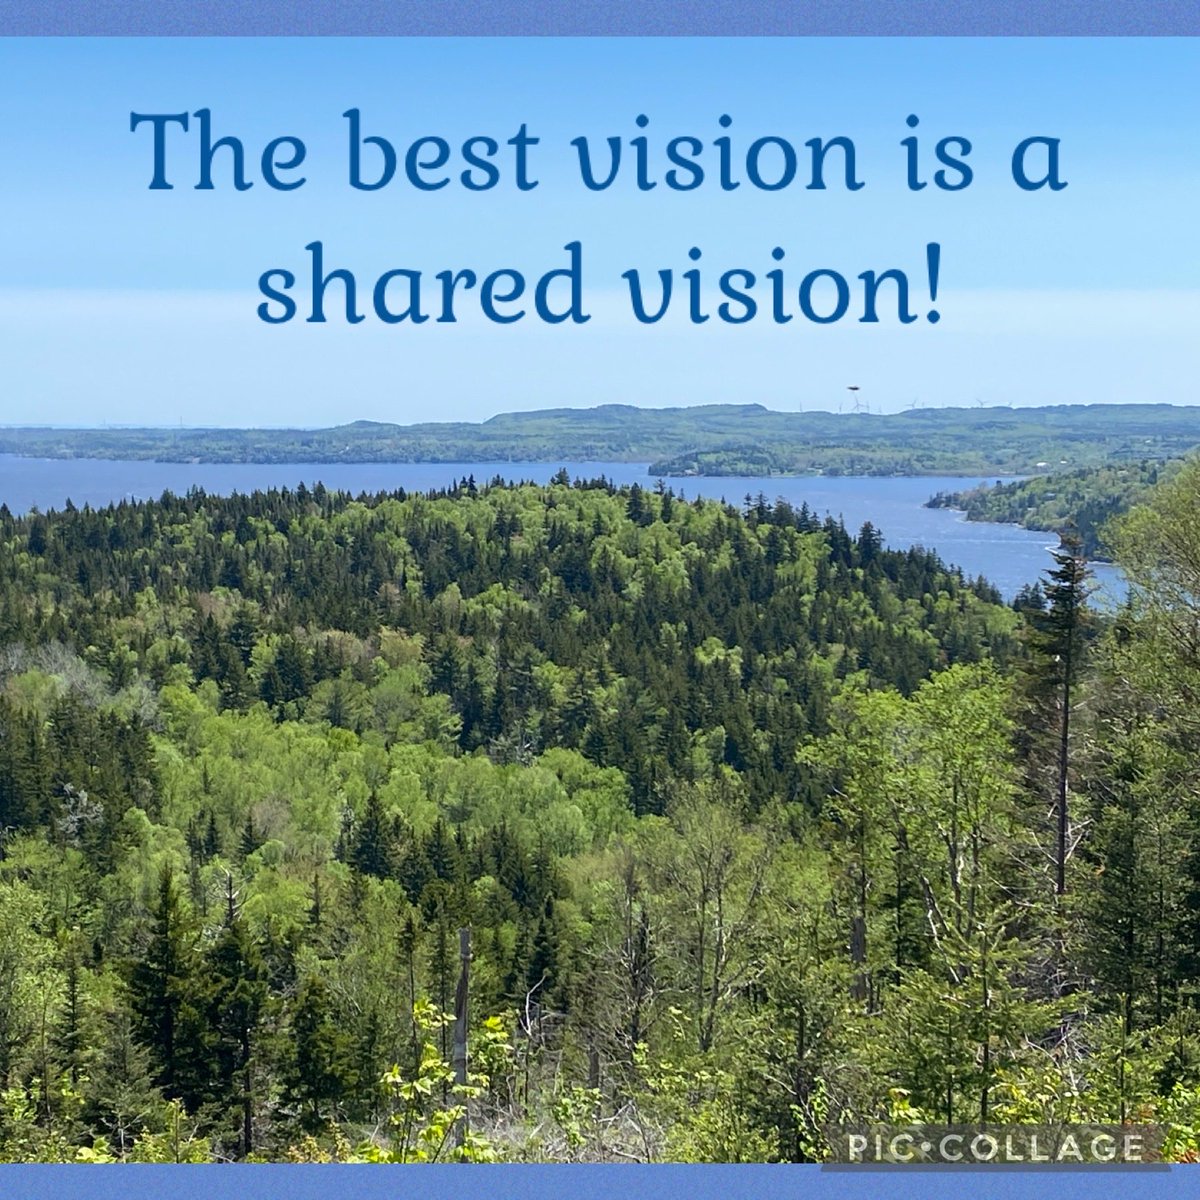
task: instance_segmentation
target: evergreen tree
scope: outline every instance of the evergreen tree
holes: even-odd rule
[[[197,931],[168,863],[159,872],[156,900],[150,916],[146,946],[130,972],[131,1003],[138,1037],[150,1051],[155,1069],[155,1081],[168,1097],[179,1098],[192,1110],[209,1098],[213,1060],[213,1032],[208,1022],[210,989],[197,943]]]
[[[239,1154],[243,1158],[254,1149],[254,1109],[253,1062],[257,1046],[259,1026],[268,995],[266,969],[261,954],[236,910],[231,880],[226,921],[215,943],[207,954],[208,973],[211,981],[211,996],[208,1022],[215,1036],[213,1048],[216,1090],[220,1101],[234,1099],[240,1107],[241,1119]]]
[[[151,1052],[135,1035],[135,1022],[128,1008],[121,1004],[113,1008],[99,1025],[100,1039],[94,1050],[83,1085],[84,1117],[89,1127],[108,1140],[118,1158],[124,1160],[131,1152],[139,1136],[146,1130],[156,1128],[164,1105],[162,1093],[153,1083]]]
[[[358,1081],[358,1073],[354,1064],[353,1041],[337,1018],[328,986],[320,975],[308,975],[301,983],[291,1012],[292,1060],[284,1078],[287,1100],[299,1109],[300,1125],[309,1133],[318,1133],[325,1129],[336,1114],[338,1106],[352,1091]]]
[[[393,826],[386,814],[377,793],[372,792],[368,799],[363,817],[354,827],[352,847],[349,860],[354,867],[363,874],[382,879],[392,877],[396,869],[397,848],[393,836]]]
[[[1070,786],[1073,712],[1092,624],[1087,604],[1091,578],[1076,534],[1063,533],[1060,546],[1054,553],[1055,567],[1048,572],[1044,590],[1046,609],[1031,612],[1031,689],[1036,720],[1046,732],[1052,747],[1053,829],[1053,891],[1060,898],[1068,888],[1068,862],[1075,846],[1070,811]]]

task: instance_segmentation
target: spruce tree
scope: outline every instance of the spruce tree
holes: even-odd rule
[[[182,1099],[191,1111],[208,1099],[212,1062],[212,1032],[208,1022],[208,985],[197,943],[197,932],[169,863],[160,869],[156,900],[149,922],[149,938],[141,958],[134,964],[130,976],[131,998],[137,1036],[150,1051],[155,1068],[155,1081],[168,1097]]]
[[[128,1155],[142,1131],[156,1126],[164,1099],[152,1080],[153,1066],[150,1052],[135,1036],[135,1021],[124,1004],[108,1012],[99,1027],[103,1034],[92,1052],[87,1076],[82,1077],[83,1117],[89,1126],[107,1139],[114,1153],[122,1160]]]
[[[1044,592],[1047,608],[1029,613],[1032,631],[1031,643],[1034,659],[1034,693],[1046,717],[1053,745],[1054,893],[1059,898],[1067,892],[1067,863],[1073,849],[1070,810],[1070,784],[1072,715],[1090,630],[1090,615],[1087,605],[1090,588],[1090,576],[1077,533],[1063,532],[1059,548],[1053,554],[1056,566],[1048,572]]]
[[[337,1106],[353,1089],[358,1081],[351,1039],[338,1021],[329,988],[322,977],[314,974],[306,977],[301,983],[292,1010],[292,1061],[285,1077],[286,1098],[298,1108],[301,1127],[310,1134],[323,1130],[335,1114]]]
[[[244,1157],[253,1151],[253,1059],[257,1044],[258,1030],[268,992],[265,966],[260,952],[236,909],[231,887],[228,899],[227,919],[215,944],[207,955],[207,966],[212,985],[208,1022],[215,1036],[213,1049],[217,1096],[224,1104],[236,1099],[240,1109],[239,1157]]]

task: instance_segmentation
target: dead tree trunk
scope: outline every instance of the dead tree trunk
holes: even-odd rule
[[[471,934],[469,928],[461,928],[459,932],[461,969],[455,996],[454,1023],[452,1060],[456,1087],[465,1089],[468,1079],[469,968],[471,957]],[[459,1148],[464,1145],[469,1128],[469,1113],[464,1111],[464,1115],[456,1124],[453,1143]],[[468,1109],[468,1102],[464,1095],[462,1103],[464,1110]]]

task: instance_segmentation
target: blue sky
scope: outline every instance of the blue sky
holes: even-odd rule
[[[1200,48],[1188,40],[345,40],[48,40],[0,42],[0,329],[0,422],[320,425],[361,417],[381,420],[476,419],[504,410],[615,401],[650,405],[756,401],[775,408],[836,408],[853,382],[876,411],[937,404],[1192,400],[1200,303],[1196,201],[1200,188]],[[306,242],[322,240],[328,265],[347,266],[367,285],[388,268],[543,271],[564,264],[563,244],[582,241],[588,324],[575,329],[526,321],[502,327],[468,315],[458,326],[262,324],[255,316],[258,274],[274,266],[302,272]],[[770,270],[769,250],[780,245],[796,281],[809,269],[905,269],[919,300],[926,241],[941,242],[940,322],[774,326],[761,318],[740,328],[670,319],[647,328],[632,319],[621,271],[686,270],[688,248],[702,247],[705,268]],[[649,115],[652,147],[684,133],[712,142],[721,113],[732,115],[735,152],[759,136],[853,138],[864,189],[650,191],[626,185],[593,195],[579,185],[571,137],[634,136],[637,113]],[[368,194],[347,187],[344,109],[402,148],[421,135],[510,137],[523,122],[541,140],[532,157],[539,188],[419,193],[402,183]],[[269,138],[291,133],[307,143],[306,186],[292,193],[195,190],[196,136],[177,135],[169,146],[173,192],[150,192],[150,130],[129,133],[129,111],[174,112],[210,107],[216,134],[238,134],[253,161]],[[907,191],[900,142],[908,113],[919,114],[921,135],[970,137],[977,180],[963,192]],[[1008,175],[1011,147],[1030,134],[1061,138],[1065,191],[1022,193]]]

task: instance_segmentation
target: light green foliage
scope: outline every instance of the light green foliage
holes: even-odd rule
[[[359,1152],[360,1161],[399,1163],[463,1162],[497,1162],[499,1153],[489,1140],[470,1129],[471,1104],[484,1100],[495,1075],[504,1070],[511,1055],[508,1032],[500,1015],[484,1019],[469,1050],[469,1060],[474,1066],[464,1083],[457,1082],[453,1067],[444,1058],[433,1036],[453,1024],[453,1015],[438,1011],[429,1001],[420,1001],[413,1009],[414,1035],[419,1044],[419,1057],[411,1075],[394,1066],[384,1077],[385,1090],[395,1106],[388,1119],[389,1139],[382,1145],[372,1143]]]

